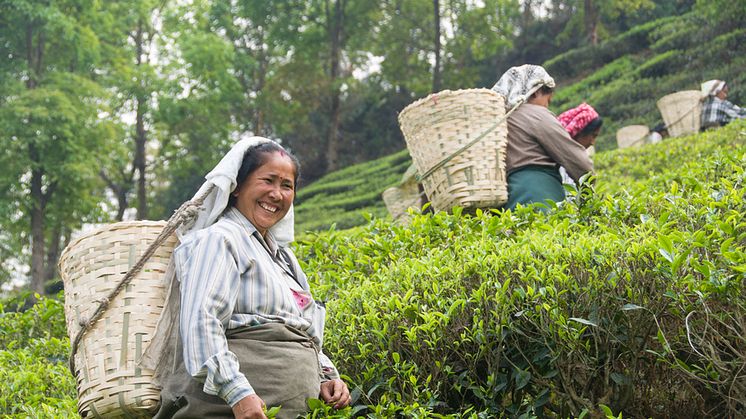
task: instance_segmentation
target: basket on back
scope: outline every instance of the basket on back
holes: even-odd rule
[[[629,148],[643,145],[646,141],[650,129],[645,125],[629,125],[617,130],[616,137],[618,148]]]
[[[407,211],[410,208],[421,209],[422,203],[421,196],[416,178],[416,169],[413,164],[404,174],[398,186],[391,187],[387,189],[382,193],[382,197],[386,206],[394,221],[405,224],[409,222],[409,215]]]
[[[505,167],[505,157],[507,142],[507,127],[504,98],[490,89],[467,89],[454,91],[447,90],[432,94],[409,105],[399,115],[399,123],[418,173],[422,175],[421,181],[434,209],[447,211],[456,206],[467,208],[480,208],[499,207],[508,200]]]
[[[657,104],[669,133],[672,137],[676,137],[699,132],[700,127],[701,105],[701,95],[700,91],[692,90],[687,91],[681,91],[667,95],[658,100]]]
[[[78,393],[78,411],[82,417],[151,417],[158,407],[160,392],[152,383],[152,371],[138,367],[137,362],[151,339],[165,300],[164,275],[177,240],[173,234],[150,257],[136,277],[110,302],[102,317],[85,332],[74,355]],[[62,253],[59,264],[65,290],[65,311],[68,333],[72,341],[106,296],[117,286],[128,271],[140,258],[163,230],[166,222],[136,221],[111,224],[85,235],[70,243]]]

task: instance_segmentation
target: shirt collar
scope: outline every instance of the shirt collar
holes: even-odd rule
[[[252,223],[235,207],[231,207],[226,213],[226,217],[235,222],[236,222],[245,228],[248,235],[253,236],[264,246],[265,246],[272,256],[277,257],[278,246],[274,237],[271,231],[267,231],[266,237],[263,237]]]

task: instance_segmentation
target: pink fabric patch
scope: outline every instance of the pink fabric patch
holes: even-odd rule
[[[291,289],[294,298],[297,304],[300,309],[305,309],[311,302],[312,301],[309,295],[297,291],[293,289]]]
[[[590,122],[599,117],[599,116],[595,109],[586,103],[582,103],[582,104],[574,108],[567,110],[558,116],[559,121],[569,134],[573,138],[589,124]]]

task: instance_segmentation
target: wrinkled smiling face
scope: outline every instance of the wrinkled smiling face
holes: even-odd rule
[[[249,175],[237,188],[234,192],[236,199],[235,207],[252,223],[264,237],[267,231],[286,215],[293,201],[295,194],[295,166],[289,157],[279,152],[274,152],[266,156],[266,162]]]

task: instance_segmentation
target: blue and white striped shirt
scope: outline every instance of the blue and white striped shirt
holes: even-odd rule
[[[301,310],[295,300],[284,275],[294,272],[301,289],[309,290],[308,282],[295,257],[289,249],[285,249],[294,269],[288,270],[270,233],[265,242],[251,223],[236,208],[231,208],[214,224],[187,237],[174,252],[178,279],[181,283],[180,329],[185,366],[190,375],[204,382],[203,392],[221,397],[231,406],[243,398],[255,393],[244,374],[240,372],[238,358],[229,350],[225,330],[274,322],[283,323],[308,333],[318,346],[322,348],[325,309],[316,303],[311,310]],[[319,350],[319,362],[326,379],[339,378],[338,372],[329,359]]]

